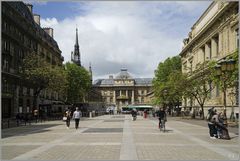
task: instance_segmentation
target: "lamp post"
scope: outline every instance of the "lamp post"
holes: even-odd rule
[[[215,67],[217,71],[217,75],[221,78],[218,79],[220,79],[222,84],[221,86],[223,93],[224,97],[223,95],[223,102],[224,110],[226,110],[226,94],[227,90],[229,87],[228,83],[230,78],[229,75],[230,73],[230,77],[231,76],[233,69],[234,71],[235,65],[236,64],[234,59],[230,59],[226,60],[227,59],[223,59],[219,61]]]
[[[233,89],[229,94],[231,102],[231,106],[232,106],[230,118],[231,121],[235,121],[234,110],[233,99],[235,95],[235,92],[234,94]]]

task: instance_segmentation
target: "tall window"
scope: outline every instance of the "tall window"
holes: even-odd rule
[[[214,36],[213,39],[215,43],[215,49],[214,49],[216,53],[216,56],[220,55],[219,54],[219,48],[218,50],[219,46],[219,35],[218,34]]]
[[[216,84],[216,97],[220,96],[219,95],[219,84]]]
[[[190,73],[192,73],[193,69],[193,64],[191,59],[190,64]]]
[[[236,34],[236,41],[237,45],[236,45],[238,49],[239,47],[239,29],[237,29],[235,30]]]

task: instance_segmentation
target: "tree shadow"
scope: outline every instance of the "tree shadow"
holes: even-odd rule
[[[37,133],[42,133],[47,132],[52,130],[50,129],[46,129],[49,128],[56,126],[63,125],[61,124],[36,124],[34,125],[30,125],[18,127],[5,130],[2,130],[1,136],[3,136],[0,138],[5,138],[17,136],[24,136]]]

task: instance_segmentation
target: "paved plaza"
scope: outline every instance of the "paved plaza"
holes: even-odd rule
[[[74,127],[74,123],[72,120],[70,129],[67,129],[65,123],[61,121],[51,121],[35,124],[2,130],[2,138],[1,142],[2,148],[2,159],[7,160],[239,160],[239,155],[238,135],[230,132],[231,140],[210,139],[206,122],[206,127],[176,120],[169,118],[166,126],[168,130],[164,133],[159,131],[157,127],[158,121],[155,119],[145,119],[139,116],[136,121],[132,121],[130,115],[107,115],[88,119],[80,120],[80,127],[77,131]]]

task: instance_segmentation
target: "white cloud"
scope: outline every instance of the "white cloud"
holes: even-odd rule
[[[121,2],[81,2],[79,8],[85,9],[85,13],[73,18],[69,18],[59,21],[55,18],[42,19],[41,22],[42,27],[54,27],[54,36],[66,61],[70,61],[70,53],[74,50],[75,38],[75,29],[77,23],[79,34],[78,33],[81,56],[81,60],[84,66],[87,67],[91,61],[93,71],[94,79],[99,78],[106,78],[106,75],[119,72],[120,68],[125,67],[136,77],[153,77],[154,71],[160,61],[164,61],[168,57],[178,55],[181,49],[182,41],[184,37],[180,36],[171,31],[181,32],[181,23],[179,26],[171,25],[179,22],[184,23],[184,17],[171,17],[178,13],[185,14],[197,14],[197,10],[204,8],[206,4],[202,7],[198,4],[186,2],[129,2],[125,1]],[[173,8],[178,6],[177,11]],[[76,4],[76,3],[74,8],[78,8]],[[190,25],[187,30],[190,31]],[[164,5],[168,5],[167,9]]]
[[[56,26],[58,23],[57,19],[55,18],[45,18],[47,19],[42,19],[40,20],[41,24],[41,26],[48,27],[52,26]]]

